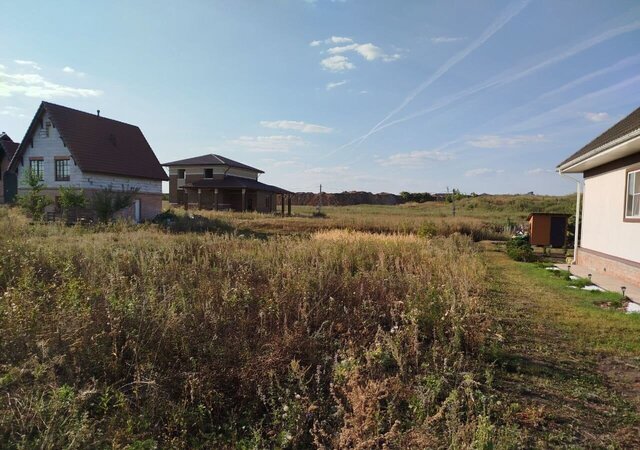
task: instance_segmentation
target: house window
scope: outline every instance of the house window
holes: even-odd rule
[[[640,170],[627,173],[627,184],[626,207],[626,217],[633,218],[640,218]]]
[[[178,169],[177,173],[178,179],[185,179],[186,172],[185,169]]]
[[[46,137],[49,137],[50,135],[50,130],[52,126],[52,125],[51,121],[47,120],[46,122],[45,120],[45,127],[44,125]]]
[[[38,177],[41,180],[45,179],[44,178],[44,167],[43,162],[45,162],[41,159],[33,159],[31,160],[30,161],[30,170],[34,172]]]
[[[55,159],[55,181],[70,181],[69,164],[69,159]]]
[[[213,178],[213,169],[204,169],[204,178],[209,178],[209,179]]]

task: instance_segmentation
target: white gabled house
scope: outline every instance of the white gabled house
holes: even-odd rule
[[[589,268],[595,272],[605,273],[640,287],[640,108],[638,108],[557,166],[560,174],[582,173],[584,177],[584,191],[582,213],[580,215],[580,183],[578,183],[578,203],[577,218],[582,220],[581,235],[576,235],[575,262]]]
[[[141,131],[138,127],[101,116],[46,102],[42,102],[31,123],[24,138],[12,158],[5,176],[5,202],[29,189],[24,180],[24,171],[33,170],[40,174],[45,187],[43,192],[55,199],[61,186],[80,188],[89,196],[95,191],[110,187],[114,190],[138,189],[132,206],[118,215],[138,221],[151,219],[162,210],[162,181],[167,181],[168,177]]]

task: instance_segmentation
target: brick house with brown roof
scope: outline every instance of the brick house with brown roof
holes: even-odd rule
[[[15,143],[5,132],[0,133],[0,204],[5,202],[5,180],[4,173],[8,170],[9,164],[13,156],[19,145],[19,143]]]
[[[211,210],[253,211],[268,213],[275,212],[280,203],[283,215],[287,202],[289,214],[291,213],[291,192],[281,188],[259,182],[258,178],[264,171],[216,154],[208,154],[162,164],[169,168],[169,199],[172,204]]]
[[[580,237],[576,232],[575,262],[588,268],[595,272],[601,272],[624,280],[629,283],[640,286],[640,107],[558,165],[558,173],[563,174],[581,173],[584,177],[584,189],[582,213],[580,199],[581,184],[578,180],[578,198],[576,215],[577,219],[576,229],[580,230],[579,224],[580,218],[582,222]]]
[[[29,189],[24,182],[24,172],[30,169],[40,173],[45,187],[43,192],[55,198],[62,186],[80,188],[89,196],[96,191],[108,188],[115,190],[137,189],[132,206],[122,211],[117,215],[137,221],[152,219],[162,210],[162,182],[169,179],[141,130],[136,126],[108,118],[93,114],[42,101],[21,143],[15,151],[4,178],[7,184],[13,183],[12,196],[22,193]]]

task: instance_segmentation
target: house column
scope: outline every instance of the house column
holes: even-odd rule
[[[215,210],[218,211],[218,190],[216,187],[214,190],[214,198]]]
[[[290,193],[287,197],[287,202],[288,214],[286,215],[291,216],[292,214],[291,215],[292,205],[292,201]]]
[[[198,189],[198,209],[202,209],[201,197],[202,191],[201,189]]]
[[[245,200],[246,194],[246,190],[244,187],[242,190],[242,204],[241,211],[244,212],[246,211],[246,204]]]

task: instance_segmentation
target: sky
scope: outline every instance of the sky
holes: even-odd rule
[[[4,20],[0,32],[0,129],[19,142],[42,99],[139,125],[161,163],[209,153],[220,154],[266,171],[259,180],[295,191],[317,191],[321,183],[326,192],[357,190],[397,193],[403,191],[440,192],[455,188],[464,192],[566,194],[574,191],[575,184],[555,173],[555,166],[640,105],[640,3],[636,0],[386,0],[210,0],[14,1],[0,0]]]

